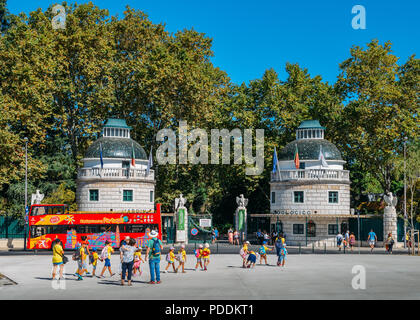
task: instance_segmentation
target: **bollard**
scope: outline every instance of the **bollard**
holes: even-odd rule
[[[219,253],[218,244],[218,242],[216,242],[217,248],[216,247],[217,255]]]
[[[326,254],[326,243],[324,241],[324,254]]]
[[[314,247],[314,243],[312,243],[312,253],[314,253],[315,252]]]
[[[299,241],[299,254],[301,254],[301,243]]]

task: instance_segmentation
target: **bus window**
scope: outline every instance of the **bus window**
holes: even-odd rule
[[[99,227],[99,231],[100,233],[107,232],[116,232],[116,225],[100,225]]]
[[[32,226],[31,229],[31,237],[34,238],[42,236],[46,234],[50,233],[50,227],[46,226]]]
[[[38,206],[40,207],[36,206],[38,207],[32,207],[31,214],[32,216],[36,216],[43,215],[47,214],[47,208],[43,206]]]
[[[131,228],[130,233],[144,233],[145,231],[145,225],[130,225]]]

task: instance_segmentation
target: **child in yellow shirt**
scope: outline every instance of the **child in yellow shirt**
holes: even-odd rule
[[[186,256],[185,245],[182,245],[178,253],[178,256],[179,264],[177,268],[177,272],[182,265],[182,273],[186,273],[184,269],[186,260]]]
[[[96,248],[92,248],[92,251],[90,257],[90,264],[91,264],[93,269],[92,270],[92,277],[96,276],[95,275],[97,264],[98,258],[99,260],[99,254],[98,256]]]
[[[166,274],[168,269],[172,264],[173,269],[176,274],[177,270],[175,267],[175,258],[174,247],[171,247],[169,252],[166,257],[166,262],[167,260],[168,264],[165,269],[164,271]]]
[[[139,274],[140,277],[142,273],[140,268],[140,264],[144,261],[141,256],[141,251],[142,251],[141,247],[139,248],[138,248],[134,254],[134,260],[133,271],[133,275],[137,274],[136,273],[136,270],[138,270]]]
[[[203,250],[202,255],[204,263],[204,270],[207,271],[207,267],[210,261],[209,259],[211,252],[209,248],[209,244],[207,243],[206,243]]]
[[[194,270],[196,271],[199,265],[203,270],[202,259],[203,245],[200,244],[198,249],[195,250],[195,256],[197,260],[196,265]]]
[[[267,241],[264,241],[262,245],[259,250],[260,258],[260,265],[262,264],[262,260],[264,260],[266,265],[268,265],[267,258],[267,251],[272,251],[272,249],[267,247],[267,245],[266,247]]]

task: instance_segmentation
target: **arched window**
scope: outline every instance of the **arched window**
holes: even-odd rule
[[[316,235],[316,225],[311,219],[307,224],[307,236],[310,237],[315,237]]]

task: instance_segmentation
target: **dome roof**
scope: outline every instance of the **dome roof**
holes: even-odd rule
[[[322,151],[326,160],[343,160],[340,152],[334,144],[326,140],[322,139],[300,139],[289,143],[279,152],[278,157],[278,161],[294,160],[294,155],[297,144],[300,161],[301,160],[318,160],[319,156],[320,147],[322,146]]]
[[[85,154],[85,158],[100,158],[100,143],[102,146],[102,158],[120,158],[131,159],[132,151],[132,147],[134,147],[135,159],[144,160],[148,160],[146,153],[142,147],[135,141],[131,139],[127,138],[105,137],[101,137],[90,145]]]

